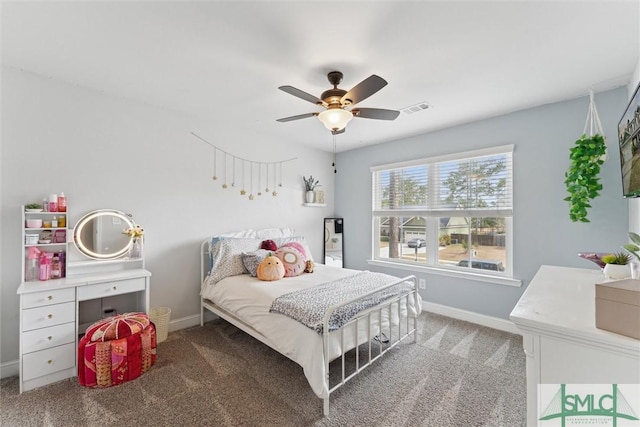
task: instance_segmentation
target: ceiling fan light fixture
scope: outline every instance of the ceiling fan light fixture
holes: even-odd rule
[[[335,131],[344,129],[348,123],[353,117],[353,115],[350,111],[339,108],[331,108],[333,109],[328,109],[318,114],[318,118],[324,125],[328,130]]]

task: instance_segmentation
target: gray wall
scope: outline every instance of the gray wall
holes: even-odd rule
[[[199,316],[199,243],[214,233],[241,229],[291,226],[307,238],[315,259],[322,259],[323,218],[333,216],[333,172],[330,167],[332,154],[298,145],[288,146],[268,135],[252,133],[242,128],[229,129],[222,123],[200,120],[177,112],[114,96],[21,71],[2,67],[1,191],[0,226],[1,239],[0,254],[1,335],[0,361],[6,364],[18,359],[19,300],[16,291],[20,283],[21,223],[20,205],[41,200],[44,195],[64,191],[67,197],[71,225],[89,210],[112,207],[133,214],[136,221],[144,227],[146,264],[153,275],[151,282],[151,305],[172,307],[172,320],[195,319]],[[208,146],[189,133],[194,132],[234,155],[256,161],[277,161],[294,157],[299,159],[283,166],[283,188],[278,188],[279,197],[263,196],[252,201],[240,196],[238,188],[223,190],[220,181],[212,182],[213,154]],[[302,175],[318,177],[326,195],[327,208],[303,208]]]
[[[622,197],[616,126],[628,101],[626,87],[596,94],[596,104],[606,135],[610,159],[602,166],[601,181],[604,187],[600,197],[593,201],[589,216],[591,223],[572,223],[568,217],[568,204],[562,200],[567,195],[564,183],[564,174],[569,164],[569,149],[582,133],[588,108],[588,97],[543,106],[422,135],[341,153],[338,157],[339,171],[336,178],[336,214],[345,218],[345,258],[347,267],[383,271],[400,276],[410,274],[404,270],[382,268],[367,264],[372,248],[371,181],[370,166],[507,144],[514,144],[514,277],[524,281],[521,288],[431,274],[415,273],[426,279],[427,287],[422,293],[423,300],[506,319],[540,265],[547,264],[589,268],[598,268],[593,264],[577,257],[576,253],[584,251],[614,251],[627,241],[628,212],[627,203]],[[421,113],[420,120],[429,120],[429,111]]]

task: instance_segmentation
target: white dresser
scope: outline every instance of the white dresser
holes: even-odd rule
[[[595,284],[604,281],[604,277],[600,271],[593,269],[582,269],[542,265],[511,313],[510,318],[522,332],[524,349],[526,356],[527,402],[527,425],[536,427],[538,411],[538,384],[640,384],[640,341],[632,338],[595,328]]]
[[[149,306],[150,272],[143,268],[131,268],[97,273],[80,274],[60,279],[41,282],[22,282],[17,292],[20,296],[20,392],[25,391],[77,375],[77,364],[76,360],[78,337],[85,330],[80,330],[79,313],[79,303],[86,301],[130,293],[139,311],[148,312]]]

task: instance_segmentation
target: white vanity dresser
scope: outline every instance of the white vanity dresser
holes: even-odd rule
[[[522,332],[524,351],[526,355],[527,402],[527,426],[538,426],[538,384],[640,384],[640,340],[595,328],[595,284],[605,281],[601,271],[590,269],[583,269],[542,265],[510,315],[511,319]]]
[[[66,277],[43,281],[26,281],[24,277],[17,291],[20,297],[20,347],[19,351],[20,371],[20,393],[77,375],[77,347],[79,338],[87,324],[82,318],[82,305],[98,301],[98,309],[88,310],[92,321],[102,318],[101,307],[105,306],[100,303],[114,297],[126,300],[125,307],[133,307],[137,311],[149,312],[150,281],[151,273],[145,269],[143,257],[131,259],[128,255],[132,237],[122,233],[123,229],[136,226],[129,216],[118,211],[102,210],[85,215],[74,229],[75,240],[68,239],[71,244],[67,244],[67,255],[74,243],[80,252],[91,259],[87,260],[70,261],[66,263]],[[84,228],[87,234],[84,239],[77,231]],[[39,249],[46,250],[46,245],[38,245]],[[84,227],[77,227],[85,220]]]

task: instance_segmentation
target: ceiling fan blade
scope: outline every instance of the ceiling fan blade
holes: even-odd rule
[[[371,108],[355,108],[351,110],[351,111],[354,116],[355,117],[382,120],[395,120],[401,112],[394,110]]]
[[[278,122],[285,122],[302,119],[310,117],[316,116],[320,113],[313,112],[315,113],[307,113],[299,115],[287,117],[285,118],[277,119]]]
[[[369,97],[387,85],[387,81],[376,75],[372,75],[355,86],[342,97],[341,102],[343,103],[348,100],[353,105]]]
[[[280,85],[279,89],[285,92],[314,104],[321,105],[323,104],[323,101],[315,96],[289,85],[281,86]]]

